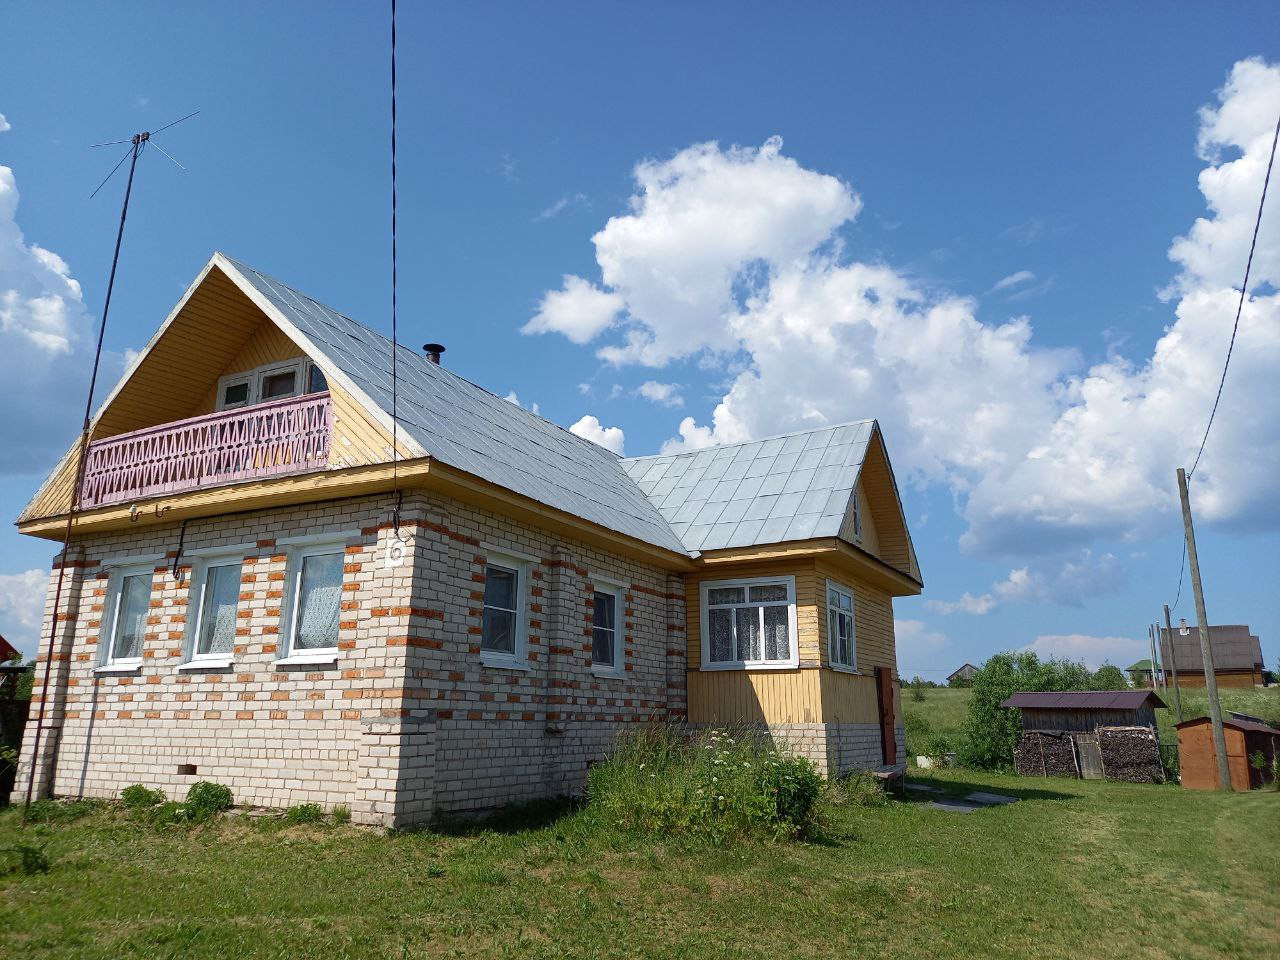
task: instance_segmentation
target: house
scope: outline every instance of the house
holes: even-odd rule
[[[1153,671],[1152,662],[1148,657],[1136,662],[1125,670],[1133,686],[1154,688]]]
[[[776,438],[671,455],[622,459],[477,386],[417,352],[400,347],[394,401],[389,341],[328,307],[230,258],[215,254],[94,416],[73,543],[52,574],[66,574],[50,666],[45,731],[34,754],[35,723],[27,726],[19,783],[33,764],[38,794],[111,796],[138,781],[180,797],[197,778],[225,782],[243,804],[348,804],[358,821],[397,825],[576,790],[622,729],[655,720],[751,725],[832,773],[896,763],[904,750],[891,599],[921,592],[921,578],[880,429],[875,421],[828,426]],[[18,518],[20,532],[61,542],[74,483],[73,448]]]
[[[0,665],[10,661],[17,660],[21,658],[20,652],[8,642],[4,636],[0,634]]]
[[[1264,786],[1264,771],[1256,769],[1250,761],[1257,753],[1262,755],[1267,778],[1276,777],[1275,760],[1280,751],[1280,730],[1257,718],[1239,714],[1230,714],[1222,719],[1230,781],[1233,790],[1246,790]],[[1177,724],[1181,782],[1186,789],[1218,790],[1218,769],[1211,722],[1207,716]]]
[[[1015,751],[1015,769],[1022,775],[1118,779],[1134,782],[1164,782],[1154,709],[1166,706],[1154,692],[1143,690],[1114,691],[1018,692],[1007,698],[1000,706],[1020,710],[1023,735]]]
[[[952,673],[946,678],[949,686],[966,686],[971,685],[978,668],[967,662]]]
[[[1218,686],[1233,687],[1248,687],[1262,684],[1265,667],[1259,637],[1253,634],[1247,625],[1220,625],[1208,627],[1215,677]],[[1177,627],[1172,631],[1161,627],[1161,667],[1172,681],[1172,674],[1175,669],[1180,686],[1201,687],[1205,686],[1205,672],[1197,627],[1191,625],[1185,637]]]

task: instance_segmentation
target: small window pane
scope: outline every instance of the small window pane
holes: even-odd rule
[[[598,592],[594,593],[593,610],[593,625],[598,628],[615,629],[616,621],[616,596],[611,593]]]
[[[224,389],[223,394],[223,408],[232,407],[246,404],[249,398],[249,384],[245,382],[228,384]]]
[[[484,605],[510,611],[515,609],[515,601],[517,586],[517,572],[505,568],[490,566],[486,568],[485,594]]]
[[[750,601],[755,602],[785,602],[788,598],[787,586],[783,584],[769,584],[760,586],[751,586],[750,591]]]
[[[152,577],[150,573],[123,577],[118,603],[115,634],[110,657],[114,660],[136,659],[141,657],[144,637],[149,608]]]
[[[262,400],[292,396],[296,391],[296,371],[291,370],[264,376],[262,383]]]
[[[195,654],[199,656],[213,654],[231,654],[233,645],[236,625],[236,617],[240,588],[241,564],[235,563],[211,567],[207,570],[203,594],[203,601],[199,615],[200,625]]]
[[[710,643],[709,658],[710,662],[726,662],[733,661],[731,611],[723,609],[709,611],[709,623]]]
[[[768,660],[787,660],[790,655],[789,630],[789,608],[785,606],[772,606],[763,608],[764,622],[764,658]]]
[[[515,612],[486,607],[483,613],[482,636],[481,649],[515,655]]]
[[[343,560],[342,552],[304,557],[301,564],[296,626],[293,647],[298,650],[323,649],[337,646]]]
[[[732,587],[730,588],[712,588],[708,590],[708,603],[712,605],[731,604],[744,602],[744,590],[740,587]]]
[[[736,621],[736,635],[738,659],[744,661],[761,660],[760,612],[759,608],[745,607],[735,609]]]
[[[615,634],[613,630],[597,628],[593,630],[593,662],[598,665],[613,666],[615,662],[614,657],[614,644]]]
[[[329,390],[327,380],[323,372],[317,367],[313,365],[309,368],[308,387],[308,393],[323,392]]]

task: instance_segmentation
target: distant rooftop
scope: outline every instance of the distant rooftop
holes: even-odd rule
[[[1054,710],[1138,710],[1150,701],[1152,707],[1165,707],[1164,702],[1150,690],[1128,690],[1120,691],[1017,692],[1001,703],[1001,707]]]

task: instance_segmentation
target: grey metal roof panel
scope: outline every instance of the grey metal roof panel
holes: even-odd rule
[[[1105,709],[1120,710],[1137,710],[1149,702],[1152,707],[1166,707],[1165,703],[1151,690],[1125,690],[1116,691],[1016,692],[1009,697],[999,706],[1034,709],[1068,710],[1072,709],[1093,710]]]
[[[665,516],[630,477],[627,461],[487,391],[401,344],[397,353],[400,425],[431,457],[560,510],[653,545],[681,553],[687,550]],[[232,260],[233,267],[389,416],[391,412],[390,340],[245,264]]]

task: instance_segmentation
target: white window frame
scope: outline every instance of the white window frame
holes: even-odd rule
[[[276,666],[288,666],[302,664],[333,664],[338,662],[340,637],[333,647],[315,648],[294,652],[294,645],[300,595],[300,586],[305,558],[337,553],[343,556],[341,567],[345,568],[345,548],[349,536],[326,535],[322,537],[294,537],[286,555],[286,587],[281,616],[281,641],[276,649],[280,656],[276,661]],[[340,575],[339,589],[341,594],[346,575]],[[339,610],[339,625],[342,619]]]
[[[856,543],[861,543],[863,534],[859,490],[855,487],[852,500],[852,521],[854,538]]]
[[[795,669],[799,667],[795,576],[791,575],[781,576],[705,581],[700,582],[701,665],[703,670],[754,670]],[[783,660],[758,660],[712,661],[710,657],[709,610],[708,596],[711,589],[744,587],[744,598],[749,597],[749,587],[763,585],[785,585],[787,590],[789,656]],[[760,603],[759,607],[783,605],[781,601]],[[733,629],[736,634],[736,618],[732,618]],[[756,606],[745,602],[735,606]],[[763,621],[761,629],[763,639]]]
[[[592,575],[590,579],[593,589],[593,615],[594,613],[594,594],[605,594],[613,597],[615,606],[614,635],[613,653],[614,664],[597,663],[594,658],[594,614],[592,620],[592,671],[595,676],[616,679],[625,678],[625,586],[619,582]]]
[[[104,605],[103,618],[100,624],[99,635],[100,655],[96,672],[102,673],[119,672],[135,672],[141,668],[144,657],[118,658],[114,656],[115,643],[125,578],[145,575],[148,579],[148,611],[150,607],[150,600],[155,588],[155,566],[164,559],[161,555],[149,560],[137,559],[111,566],[107,590],[108,604]],[[102,624],[108,624],[107,630],[100,629]]]
[[[856,593],[853,589],[833,580],[827,580],[824,606],[827,612],[826,623],[828,646],[828,663],[833,670],[857,674],[860,672],[857,666],[857,628]],[[845,595],[850,599],[850,651],[852,663],[846,664],[838,662],[835,655],[835,638],[830,630],[831,619],[830,614],[833,609],[839,616],[847,612],[837,607],[833,608],[830,603],[830,595],[832,591]]]
[[[516,588],[513,648],[512,654],[483,649],[484,598],[480,602],[481,615],[480,662],[484,667],[529,671],[527,637],[529,582],[533,562],[527,557],[507,552],[486,551],[485,558],[486,588],[488,567],[498,567],[516,574]]]
[[[189,552],[193,559],[187,607],[187,628],[184,663],[178,667],[179,671],[220,667],[230,668],[234,662],[234,640],[232,653],[224,654],[198,654],[198,647],[200,627],[204,617],[204,599],[208,584],[209,571],[215,567],[238,565],[242,578],[244,557],[254,547],[252,543],[239,546]]]
[[[309,395],[311,371],[316,365],[309,358],[296,358],[296,359],[263,365],[250,370],[224,376],[219,379],[217,387],[216,411],[238,409],[264,402],[262,394],[264,380],[270,376],[291,371],[295,373],[295,391],[291,394],[271,399],[278,400]],[[244,403],[228,406],[224,404],[225,388],[240,383],[249,384],[248,398]]]

